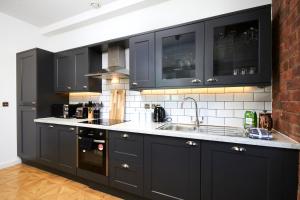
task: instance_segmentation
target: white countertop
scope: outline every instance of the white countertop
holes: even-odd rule
[[[79,123],[88,120],[86,119],[67,119],[55,118],[51,117],[49,118],[41,118],[33,120],[38,123],[43,123],[63,125],[73,126],[80,127],[85,127],[101,129],[129,132],[145,134],[154,135],[175,137],[191,139],[197,139],[202,140],[224,142],[235,143],[253,145],[271,147],[300,150],[300,143],[297,142],[286,136],[282,134],[277,132],[273,134],[273,140],[261,140],[242,137],[237,137],[217,135],[200,133],[188,132],[184,132],[164,130],[158,130],[157,128],[163,125],[165,123],[159,123],[140,121],[131,121],[123,123],[110,126],[106,126],[89,124]]]

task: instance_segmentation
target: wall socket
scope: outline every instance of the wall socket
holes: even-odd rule
[[[9,105],[9,103],[7,102],[2,102],[2,107],[8,107]]]
[[[150,104],[144,104],[144,108],[146,109],[150,109]]]
[[[151,107],[153,110],[156,106],[160,106],[160,104],[152,104]]]

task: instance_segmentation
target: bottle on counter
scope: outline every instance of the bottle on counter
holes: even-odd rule
[[[244,115],[244,126],[245,130],[247,128],[253,128],[257,127],[257,116],[256,112],[250,111],[246,111]]]
[[[88,119],[93,119],[94,118],[93,114],[94,108],[93,110],[93,105],[92,101],[89,101],[87,108],[88,106]]]

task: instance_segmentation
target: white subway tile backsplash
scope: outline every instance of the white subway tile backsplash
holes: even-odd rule
[[[237,118],[244,118],[244,115],[246,110],[234,110],[234,117]]]
[[[272,102],[265,102],[265,110],[270,111],[272,110]]]
[[[208,102],[208,109],[224,109],[224,104],[225,106],[224,102]]]
[[[234,97],[233,93],[226,93],[222,94],[216,94],[216,101],[233,101]]]
[[[216,94],[200,94],[200,101],[215,101],[216,99]]]
[[[180,115],[184,115],[184,109],[171,109],[171,115],[179,116]]]
[[[257,110],[262,110],[266,109],[264,107],[264,102],[244,102],[244,109],[254,110],[259,109]]]
[[[217,115],[217,110],[213,110],[209,109],[207,111],[207,115],[206,116],[212,117],[216,117]]]
[[[225,118],[225,126],[230,126],[239,127],[243,127],[243,119],[237,118]]]
[[[178,108],[178,103],[176,102],[165,102],[165,108]]]
[[[225,109],[243,109],[244,103],[242,102],[225,102]]]
[[[195,104],[189,101],[185,101],[184,103],[182,102],[178,102],[178,108],[192,108],[192,104]]]
[[[225,120],[224,118],[210,117],[208,117],[208,124],[211,125],[224,126]]]
[[[227,118],[235,116],[234,115],[234,114],[233,110],[217,110],[217,117],[222,117]]]
[[[272,94],[271,87],[262,88],[252,87],[237,87],[215,88],[172,89],[166,90],[145,90],[141,92],[137,91],[128,91],[129,83],[128,79],[121,79],[119,83],[112,84],[108,81],[103,80],[103,89],[102,94],[98,95],[88,94],[90,95],[70,95],[70,103],[85,102],[91,100],[96,102],[102,101],[104,105],[103,112],[103,117],[109,118],[109,112],[111,89],[113,88],[126,89],[126,98],[125,119],[130,120],[152,120],[151,113],[154,109],[145,109],[145,105],[159,104],[165,108],[167,115],[171,117],[174,123],[192,123],[195,119],[195,107],[193,102],[188,100],[183,105],[183,109],[181,109],[181,104],[184,97],[191,97],[196,99],[199,111],[199,116],[204,117],[204,124],[216,125],[239,126],[243,125],[244,114],[246,110],[252,110],[258,113],[262,112],[265,109],[272,112],[271,92]]]
[[[270,101],[272,100],[271,95],[271,93],[267,92],[263,93],[254,93],[254,101]]]
[[[235,93],[234,96],[234,101],[253,101],[254,97],[253,98],[253,93]]]

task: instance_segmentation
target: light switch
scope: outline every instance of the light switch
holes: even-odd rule
[[[8,107],[9,105],[9,103],[7,102],[2,102],[2,106],[4,107]]]

